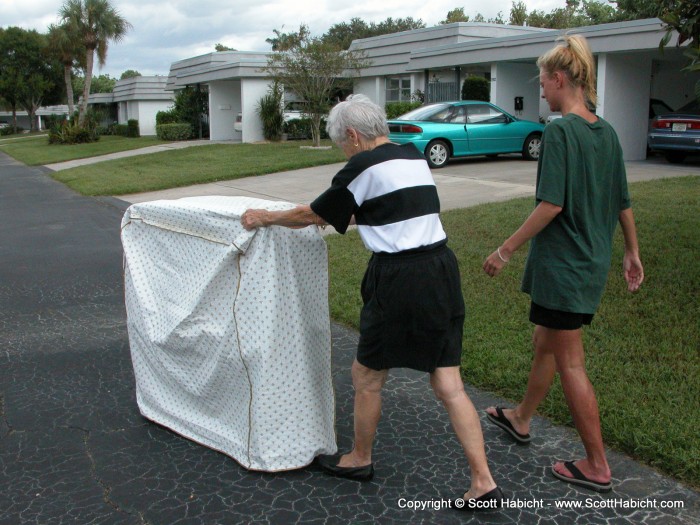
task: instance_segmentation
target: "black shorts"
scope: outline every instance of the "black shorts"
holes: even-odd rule
[[[409,368],[432,373],[437,367],[459,366],[461,362],[462,339],[465,310],[457,261],[452,251],[444,244],[438,247],[422,251],[408,251],[395,254],[374,254],[370,260],[362,284],[361,291],[364,305],[360,316],[360,336],[357,355],[358,362],[371,369]]]
[[[531,302],[531,306],[529,319],[532,323],[552,329],[565,330],[575,330],[580,328],[584,325],[590,325],[595,314],[576,313],[550,309]]]

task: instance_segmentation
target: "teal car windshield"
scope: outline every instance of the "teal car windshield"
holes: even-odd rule
[[[453,104],[432,104],[430,105],[420,107],[392,120],[412,121],[422,121],[443,122],[447,120],[453,109]]]

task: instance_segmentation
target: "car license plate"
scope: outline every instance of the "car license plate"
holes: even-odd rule
[[[677,132],[685,132],[687,128],[687,124],[685,123],[673,123],[672,127],[672,131]]]

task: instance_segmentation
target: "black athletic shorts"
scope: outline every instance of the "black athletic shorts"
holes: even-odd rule
[[[395,254],[375,253],[370,260],[362,284],[361,291],[364,305],[361,312],[357,361],[363,365],[376,370],[395,368],[409,368],[432,373],[437,367],[459,366],[461,362],[462,340],[465,309],[461,288],[459,271],[455,254],[444,244],[435,248],[411,250]]]
[[[580,328],[584,325],[590,325],[595,314],[576,313],[550,309],[531,302],[531,306],[529,319],[532,323],[552,329],[565,330],[575,330]]]

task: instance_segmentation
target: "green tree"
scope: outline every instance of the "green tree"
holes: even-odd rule
[[[71,25],[65,24],[51,24],[48,28],[49,50],[56,56],[63,66],[64,70],[64,82],[66,89],[66,97],[70,115],[73,115],[74,111],[75,99],[72,79],[74,67],[79,67],[84,60],[84,52],[80,42],[79,36],[71,30]]]
[[[343,77],[346,72],[357,72],[368,65],[367,60],[362,52],[344,50],[336,45],[329,44],[319,37],[311,37],[307,26],[301,25],[295,37],[285,43],[292,44],[283,51],[274,52],[269,58],[267,65],[264,69],[273,81],[294,92],[307,106],[307,112],[311,121],[313,142],[315,146],[320,146],[320,126],[322,116],[327,113],[330,107],[330,98],[339,78]]]
[[[109,74],[101,74],[103,75],[94,76],[90,85],[90,94],[101,93],[112,93],[117,82],[116,78],[112,78]],[[73,87],[75,92],[84,92],[85,86],[85,76],[80,73],[73,76]]]
[[[441,24],[448,24],[458,22],[470,22],[470,17],[464,13],[464,7],[459,7],[448,11],[447,15],[445,20],[438,23]]]
[[[85,120],[93,74],[94,59],[96,53],[100,67],[105,64],[110,41],[118,42],[123,38],[131,26],[107,0],[67,0],[60,10],[62,21],[70,26],[72,31],[80,35],[85,51],[85,82],[82,101],[79,110],[79,124],[83,124]]]
[[[353,40],[366,38],[426,27],[422,20],[415,20],[411,17],[394,19],[390,17],[379,23],[370,22],[369,24],[359,18],[352,18],[349,23],[345,22],[333,25],[321,38],[326,44],[343,49],[348,49]]]
[[[197,87],[187,86],[186,88],[177,92],[175,96],[173,111],[177,118],[177,122],[189,123],[193,134],[191,138],[202,138],[208,135],[208,129],[204,129],[204,118],[208,113],[208,92]]]
[[[124,71],[120,76],[120,80],[122,80],[130,78],[134,78],[142,76],[141,73],[136,70],[129,69],[129,70]]]
[[[617,16],[618,20],[633,20],[649,18],[654,18],[659,16],[662,2],[659,0],[617,0],[613,2],[617,5]]]
[[[658,0],[661,7],[659,16],[666,26],[666,33],[659,45],[662,50],[668,44],[674,32],[678,33],[677,46],[687,44],[684,53],[688,60],[688,64],[683,70],[693,72],[700,72],[700,4],[695,0]],[[700,100],[700,79],[695,86],[696,97]]]
[[[272,51],[279,52],[283,52],[300,45],[302,41],[310,37],[307,26],[301,25],[299,32],[284,33],[277,29],[272,30],[275,36],[266,39],[266,42],[270,44]]]
[[[215,46],[215,51],[217,52],[232,51],[236,51],[236,49],[228,47],[220,43],[217,43]]]
[[[16,128],[16,110],[18,105],[22,107],[28,112],[31,130],[36,129],[36,110],[44,103],[55,103],[59,101],[62,93],[61,87],[61,68],[58,62],[49,58],[47,37],[33,30],[27,30],[16,27],[10,27],[0,33],[0,95],[12,106],[13,116],[13,124]]]
[[[526,4],[522,1],[517,2],[513,1],[511,8],[509,22],[510,25],[515,25],[524,26],[527,20],[527,9]]]

